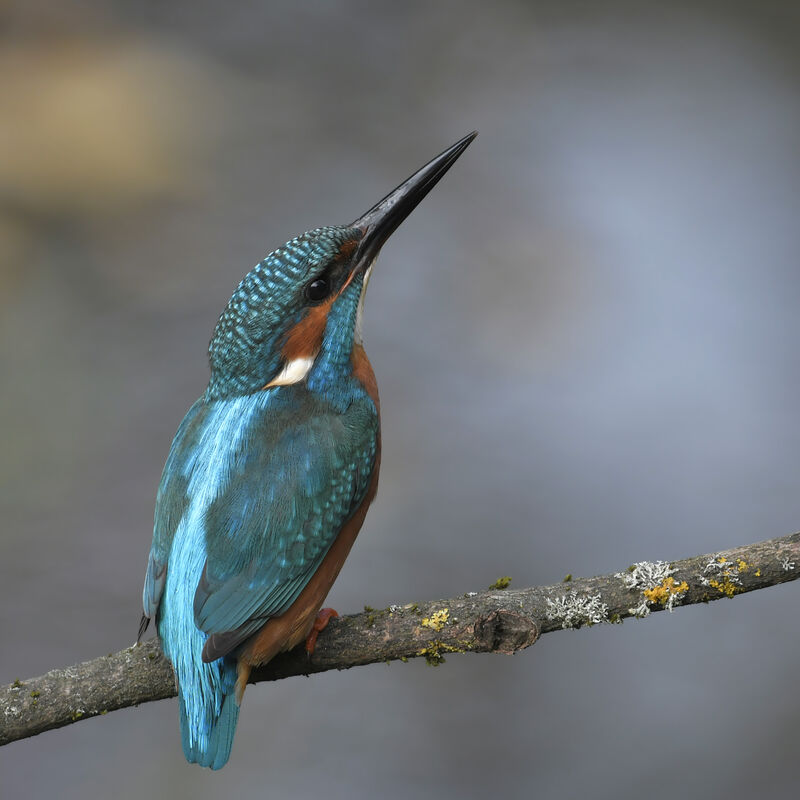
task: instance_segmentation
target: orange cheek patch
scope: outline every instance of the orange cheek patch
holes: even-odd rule
[[[292,328],[287,333],[281,352],[286,361],[291,361],[300,358],[314,358],[320,349],[329,311],[335,298],[331,297],[320,305],[310,308],[304,317]]]
[[[310,308],[299,322],[287,332],[281,349],[281,353],[287,363],[300,358],[315,358],[320,349],[329,313],[334,302],[349,285],[353,278],[355,273],[351,273],[341,288],[324,302],[319,305]],[[358,239],[345,241],[342,245],[336,260],[345,260],[351,257],[355,251],[358,244]]]

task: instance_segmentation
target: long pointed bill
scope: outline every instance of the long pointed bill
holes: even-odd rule
[[[378,254],[384,243],[451,167],[477,135],[476,130],[463,138],[429,162],[405,181],[362,216],[352,223],[352,227],[360,229],[365,233],[360,241],[353,264],[356,270],[367,268]]]

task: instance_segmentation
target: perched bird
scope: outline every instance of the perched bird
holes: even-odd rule
[[[321,607],[350,550],[376,492],[381,452],[379,404],[376,380],[362,345],[361,322],[365,294],[374,261],[384,243],[478,135],[473,132],[440,154],[350,225],[318,228],[305,233],[271,253],[244,277],[221,315],[208,348],[211,374],[207,389],[186,414],[173,441],[158,490],[152,543],[144,585],[140,638],[154,616],[163,651],[174,667],[178,687],[182,744],[187,760],[219,770],[229,758],[240,705],[251,669],[306,640],[308,652],[333,611]]]

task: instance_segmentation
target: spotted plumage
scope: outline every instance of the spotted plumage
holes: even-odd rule
[[[376,381],[361,344],[360,321],[368,278],[380,247],[474,138],[472,133],[429,163],[353,224],[313,229],[274,251],[245,276],[221,315],[209,347],[211,375],[207,389],[186,414],[173,441],[158,490],[153,537],[143,592],[143,629],[153,617],[163,649],[176,671],[183,747],[187,760],[218,769],[228,761],[243,693],[251,668],[304,641],[353,543],[376,491],[380,458],[380,424]]]

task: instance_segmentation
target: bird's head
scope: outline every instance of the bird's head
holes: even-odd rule
[[[209,346],[211,377],[206,395],[210,399],[248,394],[270,386],[287,385],[305,380],[312,370],[325,369],[332,375],[349,367],[354,342],[359,342],[363,301],[372,266],[384,243],[459,157],[478,133],[472,132],[432,160],[350,225],[322,227],[306,232],[269,254],[244,277],[219,319]]]

